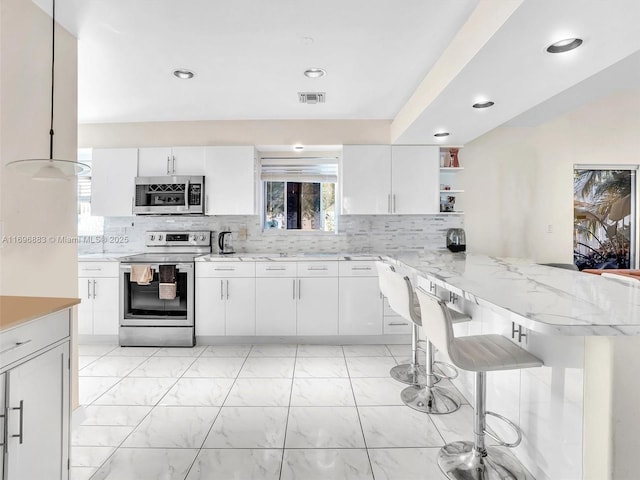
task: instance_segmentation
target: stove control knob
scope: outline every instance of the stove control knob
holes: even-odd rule
[[[162,241],[163,237],[162,235],[159,235],[158,238],[159,241]]]
[[[205,241],[206,237],[205,235],[201,235],[200,239],[201,241]]]
[[[149,237],[151,241],[154,241],[155,239],[155,235],[151,234],[153,235],[149,235],[151,236]]]

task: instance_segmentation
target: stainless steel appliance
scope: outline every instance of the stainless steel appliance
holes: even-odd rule
[[[233,232],[227,231],[221,231],[218,236],[218,245],[220,254],[231,254],[235,253],[230,243],[230,239]]]
[[[195,291],[195,256],[211,253],[211,231],[165,232],[154,231],[146,233],[147,252],[121,259],[120,268],[120,317],[119,342],[121,346],[193,346],[195,342],[195,311],[194,307]],[[143,281],[134,281],[141,269],[147,272],[151,269],[150,275]],[[162,273],[171,272],[169,280],[161,278]],[[172,286],[171,295],[166,295],[168,285]]]
[[[464,229],[460,228],[451,228],[447,230],[446,239],[446,246],[450,251],[455,252],[461,252],[466,250],[466,237]]]
[[[135,177],[135,201],[132,213],[142,215],[179,214],[204,214],[204,176],[161,176],[157,177]]]

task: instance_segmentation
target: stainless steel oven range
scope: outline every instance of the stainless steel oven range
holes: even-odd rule
[[[176,232],[172,231],[154,231],[145,233],[147,252],[121,259],[120,268],[120,317],[119,342],[121,346],[195,346],[194,292],[195,287],[194,258],[211,252],[211,231]]]

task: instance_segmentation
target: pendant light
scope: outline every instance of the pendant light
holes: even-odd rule
[[[24,159],[8,162],[6,166],[19,172],[31,176],[34,180],[52,181],[69,180],[70,177],[81,174],[85,174],[90,171],[90,167],[86,164],[70,160],[54,159],[53,155],[54,133],[53,125],[54,117],[54,100],[55,46],[55,0],[52,0],[52,45],[51,68],[51,101],[49,154],[49,158],[44,158]]]

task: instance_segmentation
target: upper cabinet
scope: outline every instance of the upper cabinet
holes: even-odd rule
[[[436,214],[439,210],[439,147],[435,146],[348,145],[344,145],[340,174],[342,202],[341,214]]]
[[[138,167],[138,148],[109,148],[107,149],[93,149],[91,183],[91,214],[95,216],[131,216],[134,197],[134,180]]]
[[[144,176],[188,175],[201,175],[204,167],[206,147],[196,146],[189,146],[187,147],[162,147],[140,148],[138,162],[138,176]]]
[[[254,215],[256,211],[256,149],[252,146],[214,146],[206,148],[206,156],[204,164],[205,184],[205,215]]]

